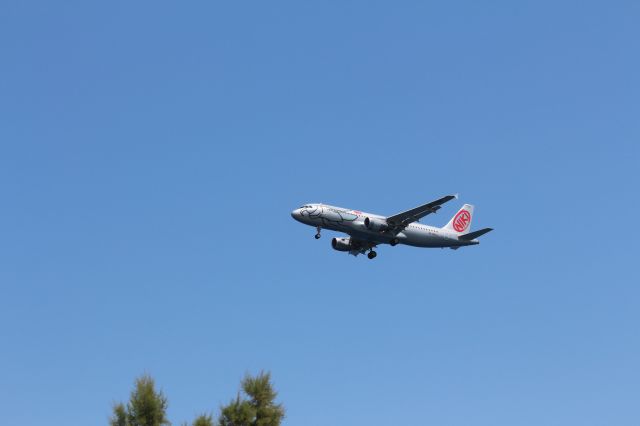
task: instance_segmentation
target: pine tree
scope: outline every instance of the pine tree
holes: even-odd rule
[[[113,415],[110,420],[110,426],[170,426],[170,422],[167,420],[166,411],[168,405],[167,399],[161,391],[155,391],[155,381],[148,375],[144,375],[135,381],[135,386],[126,407],[121,403],[114,405],[113,411]]]
[[[221,408],[221,414],[219,418],[219,426],[279,426],[285,414],[284,407],[280,404],[274,403],[278,393],[274,390],[270,380],[270,374],[262,372],[254,378],[248,375],[242,380],[242,388],[244,392],[249,398],[245,399],[239,395],[226,406]]]
[[[124,404],[120,403],[114,405],[113,409],[114,413],[110,420],[110,426],[128,426],[127,417],[127,413]]]
[[[195,419],[191,426],[280,426],[281,422],[285,415],[284,405],[275,402],[277,394],[271,383],[271,378],[269,373],[262,372],[256,376],[247,375],[241,382],[241,387],[243,394],[239,393],[228,405],[222,407],[217,423],[211,414],[202,414]],[[167,399],[161,391],[156,391],[154,379],[147,375],[143,375],[135,381],[134,389],[131,393],[129,400],[126,404],[118,403],[113,406],[113,413],[109,421],[110,426],[171,426],[166,416],[166,412],[168,404]],[[186,422],[182,425],[187,426]]]
[[[252,426],[279,426],[285,414],[282,404],[276,404],[275,399],[278,393],[274,390],[270,380],[270,373],[261,372],[258,376],[254,377],[248,376],[243,380],[242,385],[243,390],[249,397],[249,403],[255,411],[256,415],[255,421],[252,424]]]
[[[213,418],[212,415],[202,414],[195,419],[193,423],[193,426],[214,426]]]

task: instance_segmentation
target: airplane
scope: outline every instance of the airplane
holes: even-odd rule
[[[439,199],[388,217],[319,203],[306,204],[290,212],[293,218],[302,223],[316,228],[315,238],[320,239],[322,228],[345,233],[350,237],[332,238],[331,243],[333,249],[356,256],[368,252],[367,257],[371,260],[378,255],[374,249],[380,244],[387,244],[394,246],[401,244],[417,247],[433,247],[457,249],[461,247],[480,244],[477,238],[493,230],[492,228],[485,228],[469,233],[474,209],[473,205],[465,204],[444,227],[440,228],[421,224],[420,219],[439,210],[443,204],[457,197],[457,195],[448,195]]]

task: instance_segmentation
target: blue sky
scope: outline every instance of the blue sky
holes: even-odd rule
[[[56,2],[8,0],[0,6],[0,318],[0,396],[3,424],[106,424],[113,401],[126,399],[136,375],[151,373],[170,399],[169,418],[177,425],[232,399],[244,373],[270,370],[288,414],[285,425],[426,424],[443,425],[638,425],[640,380],[637,198],[640,124],[639,6],[637,2],[545,1],[525,2],[255,2]],[[293,221],[288,212],[306,202],[321,202],[390,215],[449,193],[462,195],[425,222],[442,226],[464,201],[477,205],[473,227],[495,227],[478,246],[456,251],[382,247],[375,261],[332,251],[329,232],[315,242],[313,229]]]

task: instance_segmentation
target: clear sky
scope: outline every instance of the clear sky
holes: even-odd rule
[[[639,2],[547,1],[378,2],[44,1],[5,0],[0,7],[0,398],[3,425],[106,425],[113,401],[126,399],[136,375],[151,373],[170,399],[169,418],[177,424],[229,401],[245,373],[269,369],[288,413],[285,425],[582,425],[637,425],[640,420],[640,318],[638,202],[640,115]],[[461,195],[424,223],[442,226],[465,201],[476,205],[473,228],[494,227],[479,246],[450,250],[381,246],[374,261],[331,250],[329,232],[316,242],[313,229],[293,221],[289,211],[307,202],[319,202],[390,215],[449,193]]]

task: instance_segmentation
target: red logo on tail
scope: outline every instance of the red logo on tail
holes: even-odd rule
[[[469,212],[465,210],[462,210],[454,217],[453,222],[453,228],[458,232],[462,232],[467,229],[471,221],[471,216]]]

